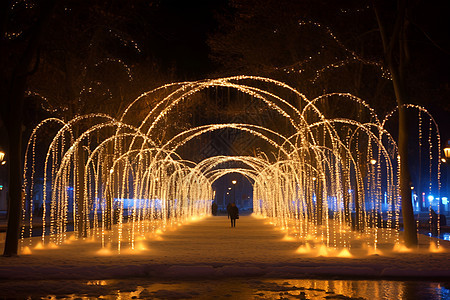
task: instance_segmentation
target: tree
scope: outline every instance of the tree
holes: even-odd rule
[[[78,115],[103,112],[117,117],[131,100],[140,93],[134,90],[132,64],[139,60],[141,50],[138,41],[133,38],[134,32],[129,28],[129,24],[133,19],[133,10],[101,0],[95,1],[79,1],[75,3],[70,1],[64,1],[59,3],[51,20],[51,26],[48,33],[49,37],[42,45],[41,66],[30,80],[29,88],[30,96],[39,98],[45,108],[53,115],[68,120]],[[132,1],[136,4],[141,1]]]
[[[404,228],[404,239],[406,246],[411,247],[417,245],[417,230],[414,218],[411,195],[411,180],[409,168],[408,153],[408,131],[407,113],[405,105],[407,103],[407,95],[405,85],[405,76],[404,74],[408,58],[408,27],[409,23],[407,17],[408,6],[406,0],[398,0],[398,9],[396,19],[390,34],[388,33],[385,22],[380,18],[380,8],[374,3],[374,9],[376,14],[383,46],[386,64],[389,66],[398,107],[399,115],[398,138],[398,150],[400,158],[400,193],[402,201],[402,212]]]
[[[374,0],[373,6],[383,47],[384,60],[390,71],[399,114],[398,133],[398,145],[400,160],[400,190],[402,202],[402,212],[404,227],[404,237],[405,243],[409,248],[418,244],[416,223],[414,219],[411,195],[411,187],[410,162],[408,158],[408,150],[411,144],[409,136],[409,126],[407,110],[405,104],[417,102],[421,104],[426,103],[433,105],[437,104],[445,109],[447,101],[443,100],[440,89],[438,93],[432,90],[432,81],[436,81],[438,86],[449,80],[448,76],[442,76],[437,65],[430,68],[426,65],[433,61],[430,57],[437,56],[441,61],[436,63],[448,66],[449,53],[441,47],[446,45],[442,40],[435,39],[447,32],[436,26],[440,21],[447,18],[440,11],[441,5],[447,5],[440,1],[431,4],[420,1],[413,2],[402,0],[390,3]],[[430,48],[434,50],[442,51],[445,55],[435,53],[431,54]],[[442,103],[435,101],[440,98]],[[430,18],[437,20],[432,22]],[[432,100],[428,100],[432,94]],[[436,75],[442,78],[437,79]]]
[[[1,103],[1,118],[8,132],[10,172],[8,226],[5,255],[17,255],[18,243],[22,207],[22,157],[23,115],[24,105],[29,106],[25,101],[37,100],[48,111],[44,114],[35,109],[33,114],[42,116],[50,114],[68,120],[78,115],[90,112],[105,112],[113,116],[118,116],[127,104],[143,91],[159,85],[166,80],[166,72],[162,72],[155,60],[151,58],[151,48],[146,48],[147,52],[142,56],[137,42],[131,37],[139,32],[143,33],[146,28],[144,23],[136,26],[136,14],[143,12],[138,9],[152,10],[152,2],[136,0],[125,4],[107,1],[14,1],[1,1],[0,25],[1,83],[0,91]],[[132,66],[138,64],[139,76],[135,76],[138,80],[131,81],[132,75]],[[123,56],[129,59],[127,64]]]
[[[39,50],[56,1],[47,0],[31,8],[23,7],[15,1],[2,1],[0,20],[1,27],[0,32],[0,57],[2,57],[1,68],[2,69],[0,95],[1,117],[8,133],[10,162],[9,171],[9,196],[8,225],[4,253],[5,257],[17,255],[22,199],[22,135],[24,99],[27,81],[31,74],[35,71],[39,57]],[[27,6],[26,2],[21,4]]]
[[[151,1],[134,0],[126,5],[116,2],[98,0],[94,1],[61,1],[52,16],[48,39],[43,43],[41,53],[41,67],[31,79],[28,87],[30,96],[39,100],[48,113],[68,121],[78,116],[90,113],[105,113],[113,117],[119,118],[127,106],[141,93],[165,82],[168,77],[151,55],[151,48],[146,47],[142,49],[140,37],[145,36],[145,24],[136,21],[142,12],[138,8],[148,12],[153,9]],[[84,174],[87,156],[81,146],[77,152],[77,179],[73,182],[77,207],[77,220],[74,220],[80,237],[87,233],[83,215],[85,209]],[[83,122],[78,122],[73,129],[74,137],[78,138],[84,131]],[[114,156],[113,144],[108,149],[112,163]],[[111,134],[116,129],[108,128]]]
[[[430,45],[442,47],[445,26],[433,27],[428,24],[431,18],[441,20],[448,19],[433,6],[421,1],[412,2],[400,0],[396,3],[391,1],[351,1],[331,3],[327,1],[274,1],[268,0],[263,2],[231,0],[231,13],[226,17],[222,29],[210,37],[209,44],[212,50],[212,57],[230,72],[261,74],[284,81],[294,86],[311,98],[329,92],[350,92],[368,101],[378,112],[385,113],[399,106],[398,143],[401,160],[400,184],[402,200],[402,209],[405,231],[405,244],[413,247],[417,242],[416,230],[413,216],[410,191],[410,178],[408,164],[408,132],[404,103],[422,104],[428,103],[430,98],[438,104],[445,104],[445,98],[438,92],[436,81],[445,88],[446,79],[442,79],[443,69],[436,76],[437,64],[432,64]],[[442,52],[439,56],[446,67],[450,65],[447,57]],[[332,113],[340,107],[325,107],[325,114]],[[445,1],[437,1],[440,6]],[[436,36],[442,38],[436,42]]]

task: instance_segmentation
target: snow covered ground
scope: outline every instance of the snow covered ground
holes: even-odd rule
[[[119,256],[116,249],[111,250],[101,249],[98,241],[69,241],[58,247],[54,248],[47,246],[43,249],[35,249],[31,246],[31,254],[23,254],[17,257],[0,257],[0,280],[56,280],[89,279],[96,280],[137,277],[164,279],[203,279],[236,277],[297,278],[309,278],[313,276],[327,277],[334,276],[357,278],[423,278],[446,279],[450,278],[450,241],[440,241],[440,252],[435,253],[428,251],[430,238],[421,235],[419,249],[409,252],[395,252],[381,248],[382,255],[369,255],[360,247],[352,247],[351,252],[357,256],[349,258],[317,256],[317,251],[304,254],[297,253],[300,243],[294,239],[287,239],[284,232],[278,230],[264,220],[249,216],[243,216],[238,220],[236,228],[230,228],[229,222],[226,216],[211,217],[166,231],[150,238],[136,242],[135,250],[131,251],[125,243]],[[35,237],[34,244],[40,239]]]
[[[441,241],[440,252],[429,252],[430,237],[421,236],[419,249],[409,252],[395,252],[380,245],[381,254],[372,255],[355,240],[350,251],[354,258],[332,257],[319,256],[319,249],[314,249],[307,253],[299,253],[300,242],[290,237],[264,220],[249,216],[242,216],[237,222],[237,228],[231,228],[227,216],[207,218],[181,226],[177,226],[135,242],[135,250],[131,250],[129,244],[123,243],[120,255],[115,247],[111,249],[101,249],[101,242],[92,240],[78,241],[70,239],[61,246],[39,248],[39,236],[24,244],[31,242],[31,253],[24,252],[18,257],[0,257],[0,298],[21,299],[31,296],[52,299],[201,299],[392,299],[447,299],[450,295],[450,241]]]

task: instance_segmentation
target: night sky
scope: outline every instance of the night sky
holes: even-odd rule
[[[71,63],[55,56],[55,49],[61,48],[76,52],[80,46],[80,58],[71,64],[85,63],[89,69],[107,56],[123,61],[132,67],[131,71],[139,74],[135,67],[147,68],[148,61],[153,61],[164,78],[159,84],[175,81],[192,80],[229,75],[249,74],[271,77],[294,85],[298,82],[312,79],[276,73],[265,69],[281,67],[280,61],[286,64],[295,63],[314,53],[315,45],[329,42],[313,30],[313,36],[302,36],[301,44],[283,48],[283,44],[295,42],[292,37],[300,33],[294,32],[270,43],[270,36],[265,35],[268,28],[274,32],[296,20],[309,20],[332,24],[337,36],[358,51],[359,44],[352,35],[360,28],[367,28],[367,32],[358,33],[357,38],[364,42],[367,35],[374,31],[374,24],[366,24],[365,17],[375,18],[371,9],[359,13],[360,1],[330,4],[326,1],[276,1],[266,0],[263,5],[257,1],[245,1],[233,8],[238,1],[179,1],[173,0],[145,1],[133,0],[128,5],[118,1],[99,1],[59,2],[54,10],[50,26],[45,33],[38,72],[31,76],[28,90],[37,91],[51,101],[56,95],[46,95],[42,87],[60,72],[64,73]],[[450,138],[446,128],[450,127],[448,122],[450,89],[450,64],[449,21],[445,14],[445,1],[436,1],[430,6],[422,0],[414,10],[421,13],[411,21],[411,52],[414,69],[411,87],[418,87],[411,94],[417,98],[411,102],[426,106],[436,117],[442,128],[444,139]],[[119,38],[136,42],[142,51],[137,54],[125,49],[117,50],[118,45],[98,43],[99,53],[89,53],[93,49],[85,45],[84,54],[82,42],[90,43],[92,27],[112,28],[117,35],[125,34]],[[235,42],[229,42],[229,56],[223,56],[221,62],[211,59],[218,56],[210,46],[211,40],[227,45],[224,39],[236,32]],[[332,74],[324,86],[317,86],[317,91],[352,92],[345,83],[339,85],[340,78]],[[30,22],[28,15],[36,12],[31,9],[14,9],[11,14],[13,29],[20,30],[22,18]],[[268,61],[273,65],[267,65],[267,61],[258,61],[258,56],[262,56],[276,47],[275,58],[287,58]],[[121,89],[137,90],[135,94],[156,87],[147,83],[137,87],[125,86]],[[371,86],[357,95],[370,102],[375,88]],[[104,78],[107,73],[95,78],[95,82],[109,82],[112,86],[123,83]],[[85,78],[81,78],[75,93],[90,84]],[[330,62],[325,60],[311,66],[313,70],[321,69]],[[395,9],[394,5],[384,11],[388,20]],[[345,24],[340,27],[339,19],[348,18],[351,27]],[[254,35],[260,40],[252,40],[252,33],[248,36],[238,34],[250,34],[244,30],[254,30]],[[50,73],[44,69],[53,64],[60,64]],[[64,86],[64,82],[55,80],[50,86]],[[380,45],[379,38],[374,45],[373,49],[378,49]],[[335,49],[337,60],[341,59],[339,49]],[[376,61],[368,49],[367,58]],[[73,70],[72,78],[80,74],[79,70]],[[66,93],[59,96],[63,99],[72,98]],[[46,82],[41,82],[35,78],[46,78]],[[376,110],[379,103],[371,104]],[[365,83],[372,81],[369,76]],[[66,86],[60,90],[70,90]],[[341,11],[350,11],[346,15]],[[308,93],[305,88],[302,92]],[[416,96],[418,90],[421,94]]]
[[[219,64],[210,59],[211,50],[207,44],[207,39],[221,28],[219,15],[231,15],[234,11],[228,4],[227,0],[215,1],[182,1],[169,0],[157,2],[157,9],[148,29],[152,32],[151,51],[165,68],[175,67],[180,80],[202,79],[215,74],[226,73]],[[441,126],[443,141],[450,139],[450,107],[448,98],[450,97],[450,56],[449,21],[445,14],[445,1],[435,1],[432,6],[425,3],[420,4],[421,15],[418,23],[412,23],[411,28],[413,49],[411,50],[413,63],[417,65],[419,80],[427,83],[426,88],[440,95],[439,100],[433,95],[428,100],[426,92],[422,97],[421,104],[431,111]],[[337,9],[330,8],[329,12],[337,11]],[[260,21],[265,24],[265,19]],[[341,90],[346,91],[345,86]],[[280,10],[284,9],[280,5]]]
[[[178,1],[174,0],[154,1],[100,1],[58,1],[52,15],[49,27],[45,29],[40,48],[36,55],[40,60],[31,74],[28,79],[27,92],[36,92],[43,97],[28,97],[25,107],[25,118],[27,133],[43,118],[54,115],[68,119],[78,114],[124,106],[123,99],[130,101],[143,92],[165,83],[231,75],[249,74],[270,77],[293,85],[309,96],[318,96],[305,88],[301,89],[297,86],[298,82],[309,84],[309,78],[273,71],[284,63],[295,63],[314,53],[314,47],[321,43],[319,32],[312,30],[312,34],[303,36],[299,44],[292,38],[301,33],[294,31],[274,40],[269,34],[290,26],[299,20],[317,20],[336,25],[331,28],[341,40],[358,50],[359,40],[366,42],[365,38],[374,32],[373,25],[363,17],[374,17],[373,12],[356,1],[332,4],[326,1],[226,1]],[[450,138],[450,65],[449,20],[446,15],[446,1],[436,1],[431,5],[424,1],[419,1],[412,14],[411,29],[411,55],[414,68],[408,74],[413,102],[428,108],[440,126],[443,142]],[[4,77],[8,79],[14,60],[20,61],[18,53],[25,48],[28,36],[32,33],[37,15],[36,5],[28,7],[19,0],[20,5],[10,8],[7,32],[23,32],[22,37],[11,41],[10,58],[2,61]],[[125,80],[109,70],[85,75],[83,70],[95,69],[99,62],[111,58],[125,62],[135,76],[134,82]],[[369,98],[374,95],[373,76],[363,80],[367,87],[361,89],[361,97],[383,115],[386,103],[393,107],[393,92],[386,93],[381,101]],[[125,41],[134,40],[141,50],[138,54],[127,43],[125,50],[110,41],[96,40],[92,28],[107,28]],[[323,86],[318,85],[314,88],[320,92],[352,92],[343,78],[355,70],[349,68],[343,76],[331,74]],[[225,54],[220,61],[212,59],[219,57],[218,50],[210,48],[212,39],[217,44],[224,43]],[[97,85],[105,88],[85,99],[76,97],[86,95],[85,90]],[[370,47],[380,50],[380,41],[376,40],[364,48],[369,59],[373,59]],[[394,16],[396,5],[387,6],[384,17],[388,20]],[[308,70],[318,70],[330,63],[325,58]],[[43,112],[41,107],[53,107],[57,113]],[[339,23],[340,18],[349,18],[351,26]],[[367,32],[351,36],[365,25]],[[115,99],[96,97],[106,95],[105,89]],[[335,48],[337,61],[340,49]],[[388,86],[390,82],[386,81],[380,85]],[[293,41],[293,46],[283,47]]]
[[[147,28],[153,33],[152,49],[155,53],[156,57],[160,59],[165,67],[170,67],[176,64],[177,72],[182,79],[190,80],[204,78],[209,72],[213,71],[214,65],[210,60],[208,56],[210,51],[206,42],[208,35],[217,30],[218,24],[214,16],[222,11],[229,10],[226,0],[206,1],[187,1],[167,0],[165,1],[159,1],[156,10],[154,19],[149,21],[151,25]]]

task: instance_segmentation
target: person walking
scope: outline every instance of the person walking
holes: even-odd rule
[[[216,202],[214,201],[212,204],[212,215],[215,216],[217,215],[218,210],[218,206]]]
[[[230,215],[231,205],[232,207],[231,203],[228,203],[226,208],[228,217],[228,219],[230,219]]]
[[[239,210],[235,203],[232,203],[230,209],[229,215],[231,220],[231,227],[236,227],[236,219],[239,219]]]

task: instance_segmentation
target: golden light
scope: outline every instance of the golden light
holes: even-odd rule
[[[112,249],[106,248],[102,248],[97,251],[96,252],[97,255],[104,256],[109,256],[113,254],[111,250]]]
[[[4,158],[5,154],[3,151],[0,151],[0,162],[2,162]]]
[[[98,281],[89,281],[86,283],[87,285],[102,286],[107,285],[107,282],[103,280],[99,281],[101,280],[96,280]]]
[[[30,247],[26,246],[25,246],[22,251],[21,254],[24,255],[28,255],[32,254]]]
[[[22,217],[24,224],[42,223],[42,247],[48,243],[49,247],[72,240],[67,233],[68,216],[76,209],[81,213],[85,237],[76,242],[97,240],[103,246],[98,255],[115,255],[121,251],[148,249],[151,244],[141,243],[142,235],[148,236],[151,242],[162,240],[163,229],[172,230],[199,217],[210,217],[210,204],[217,194],[212,188],[212,181],[226,175],[225,196],[222,202],[234,202],[238,207],[253,203],[255,215],[284,230],[280,236],[285,241],[309,241],[310,245],[300,246],[297,252],[339,257],[349,257],[353,238],[359,238],[358,245],[373,245],[373,253],[377,253],[377,245],[398,244],[401,237],[399,230],[400,216],[396,194],[400,162],[392,163],[385,155],[392,149],[388,139],[379,138],[366,128],[368,119],[362,116],[355,119],[345,119],[346,124],[359,131],[357,136],[344,125],[334,126],[336,118],[329,119],[305,95],[284,83],[267,78],[248,76],[238,76],[187,83],[171,83],[142,94],[117,118],[103,114],[90,114],[85,126],[85,117],[79,116],[71,120],[70,127],[52,118],[44,121],[35,129],[55,121],[65,126],[54,137],[48,153],[54,153],[54,159],[35,162],[38,157],[35,147],[30,147],[24,165],[28,170],[24,188],[31,195],[44,196],[40,221],[34,219],[32,197],[26,197]],[[270,131],[258,124],[217,122],[185,129],[180,133],[177,126],[160,135],[160,129],[172,120],[170,114],[180,111],[177,107],[199,92],[212,88],[230,95],[226,90],[236,89],[237,93],[250,97],[257,103],[275,110],[290,127],[282,132]],[[193,162],[182,156],[188,141],[223,129],[246,132],[273,147],[271,154],[255,149],[253,157],[238,153],[234,156],[223,155]],[[341,216],[341,206],[348,203],[361,208],[361,216],[365,216],[370,207],[380,207],[380,189],[386,187],[384,202],[393,210],[388,212],[386,228],[376,228],[353,235]],[[89,205],[74,202],[71,210],[67,203],[67,193],[57,193],[47,199],[46,189],[61,191],[68,190],[67,183],[77,182],[79,162],[85,164],[84,197]],[[321,99],[343,97],[358,107],[370,109],[364,100],[350,94],[321,94]],[[300,101],[299,106],[314,110],[313,124],[303,118],[303,112],[285,101],[292,97]],[[155,97],[155,107],[138,113],[144,118],[141,122],[126,123],[133,113]],[[252,180],[253,191],[250,197],[243,189],[243,183],[237,190],[237,178],[245,178]],[[358,228],[369,228],[370,218],[358,218],[354,221]],[[73,127],[82,128],[71,141],[73,145],[67,144],[66,137],[71,136]],[[427,122],[420,122],[418,134],[422,136],[422,126],[431,137],[434,131],[426,129]],[[384,124],[371,123],[375,132],[385,132]],[[9,157],[0,149],[0,169]],[[365,147],[370,156],[363,157],[354,152]],[[75,155],[78,147],[85,149],[90,156]],[[450,155],[450,139],[444,146],[445,157]],[[42,165],[43,172],[34,174],[33,170],[38,163]],[[42,177],[44,182],[39,188],[32,184]],[[435,163],[437,152],[434,148],[429,150]],[[344,166],[351,162],[356,162],[346,173]],[[323,206],[330,217],[316,209]],[[347,152],[340,150],[347,144],[352,145]],[[27,230],[22,230],[21,238],[28,238]],[[363,182],[367,173],[367,187],[356,183]],[[110,188],[102,191],[103,180]],[[53,173],[59,174],[61,179],[53,180]],[[348,197],[342,197],[342,190],[348,190]],[[34,134],[30,142],[34,145]]]
[[[445,158],[448,159],[450,159],[450,138],[447,142],[447,144],[445,148],[444,149]]]
[[[285,235],[282,239],[282,241],[295,241],[297,240],[293,237],[288,235]]]
[[[307,242],[304,246],[300,246],[296,251],[297,253],[302,254],[310,253],[311,252],[311,248]]]
[[[412,252],[413,251],[412,249],[407,247],[403,244],[397,243],[399,244],[394,245],[393,251],[395,252],[404,253]]]
[[[322,244],[319,249],[318,254],[317,252],[317,256],[328,256],[327,246],[326,248],[326,246]]]
[[[439,245],[437,245],[433,242],[430,242],[429,252],[435,253],[444,252],[445,252],[445,249],[443,247],[439,247]]]
[[[350,258],[354,256],[349,252],[350,251],[346,248],[345,248],[336,256],[343,258]]]
[[[39,242],[35,245],[34,249],[44,249],[44,247],[42,243],[40,242]]]

